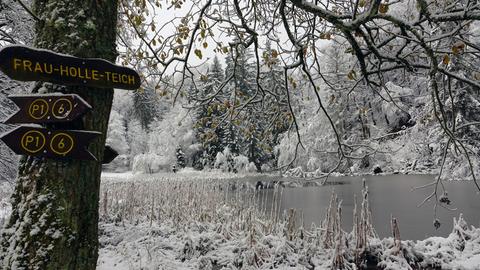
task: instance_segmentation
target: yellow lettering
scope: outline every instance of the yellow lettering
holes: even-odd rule
[[[110,76],[111,72],[105,72],[105,73],[107,77],[107,81],[110,81]]]
[[[48,64],[44,63],[44,72],[48,74],[52,74],[53,72],[53,68],[52,64]],[[49,66],[49,70],[48,68]]]
[[[70,67],[69,69],[69,73],[71,77],[76,77],[77,75],[77,69],[74,67]]]
[[[34,137],[32,136],[27,136],[25,139],[25,146],[26,146],[30,145],[28,144],[34,142]]]
[[[85,72],[85,78],[87,79],[91,79],[93,78],[89,77],[89,70],[85,68],[84,70]]]
[[[32,114],[35,114],[36,111],[40,109],[40,106],[36,104],[35,103],[32,107]]]
[[[17,66],[18,68],[21,64],[21,59],[14,58],[13,62],[14,60],[14,70],[17,70]]]
[[[99,80],[98,73],[98,71],[96,70],[92,70],[92,79],[95,80]]]
[[[120,81],[118,80],[119,78],[119,74],[115,73],[112,73],[112,81],[116,83]]]
[[[28,60],[23,60],[24,71],[28,68],[30,72],[32,71],[32,67],[30,66],[32,66],[32,62]]]
[[[63,76],[69,76],[68,66],[64,68],[63,65],[60,65],[60,75]]]
[[[135,77],[133,75],[129,75],[128,78],[128,83],[131,84],[135,84]]]
[[[42,71],[40,63],[37,62],[35,66],[34,72],[38,72],[43,73],[43,71]]]
[[[127,84],[128,82],[128,76],[124,74],[122,74],[121,77],[121,82]]]
[[[78,77],[82,79],[86,78],[80,75],[83,75],[81,73],[81,69],[79,68],[77,68],[78,73]]]

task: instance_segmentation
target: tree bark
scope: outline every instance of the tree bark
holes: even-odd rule
[[[57,160],[38,158],[27,156],[21,158],[16,188],[12,199],[13,211],[1,234],[0,249],[0,269],[77,269],[82,270],[95,269],[98,256],[98,214],[100,175],[108,122],[113,96],[113,89],[102,89],[53,85],[48,83],[37,83],[32,92],[58,92],[78,94],[94,107],[81,121],[67,125],[47,126],[51,128],[63,128],[99,131],[103,134],[90,145],[89,149],[100,161]],[[36,23],[36,47],[43,48],[80,57],[102,58],[114,62],[116,58],[116,46],[117,0],[86,0],[78,1],[56,0],[34,0],[33,11],[41,20]]]

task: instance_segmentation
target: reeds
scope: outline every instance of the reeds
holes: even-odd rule
[[[181,178],[175,179],[161,178],[163,179],[128,182],[109,182],[102,184],[101,209],[101,219],[107,222],[115,222],[121,225],[127,222],[132,224],[147,223],[151,227],[153,223],[169,225],[177,232],[187,232],[193,228],[200,230],[214,230],[227,240],[236,239],[244,239],[246,254],[243,263],[258,268],[281,264],[285,256],[274,255],[265,242],[265,236],[274,236],[284,240],[283,253],[294,253],[303,252],[306,266],[312,257],[311,250],[327,252],[331,259],[331,266],[335,269],[353,269],[355,264],[363,264],[368,246],[368,238],[377,237],[372,225],[368,201],[368,188],[364,185],[360,207],[355,204],[353,232],[347,234],[342,228],[342,204],[336,194],[332,193],[326,216],[320,226],[312,225],[307,231],[303,225],[303,215],[297,209],[290,209],[282,213],[281,206],[283,187],[276,184],[272,190],[255,190],[246,181],[206,180]],[[185,243],[186,255],[191,253],[191,244]]]

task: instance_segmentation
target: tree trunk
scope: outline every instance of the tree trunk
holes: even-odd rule
[[[103,134],[90,145],[89,149],[100,161],[60,160],[37,158],[29,156],[21,158],[16,188],[12,199],[13,211],[1,234],[0,251],[0,269],[77,269],[82,270],[95,269],[98,256],[98,214],[101,161],[103,155],[108,121],[114,90],[83,87],[68,87],[38,82],[33,92],[58,92],[78,94],[94,107],[81,121],[64,126],[48,126],[52,128],[63,128],[99,131]],[[80,57],[102,58],[114,62],[116,57],[116,44],[117,0],[89,0],[77,1],[55,0],[35,0],[33,6],[34,13],[42,20],[36,23],[36,47],[43,48]]]

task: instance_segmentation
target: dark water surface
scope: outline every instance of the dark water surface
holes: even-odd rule
[[[437,218],[441,221],[441,226],[437,231],[433,225],[434,213],[433,206],[434,198],[421,207],[417,207],[433,190],[433,186],[412,191],[413,187],[423,186],[434,181],[435,177],[431,175],[384,175],[380,176],[338,177],[329,178],[331,185],[302,187],[284,187],[280,205],[282,210],[293,208],[303,212],[305,227],[309,228],[312,223],[319,224],[324,217],[333,190],[342,201],[342,227],[347,231],[351,231],[354,202],[354,194],[356,194],[358,204],[360,204],[362,185],[362,178],[366,181],[369,191],[369,200],[372,213],[374,226],[380,237],[391,237],[390,216],[396,217],[399,223],[401,239],[424,239],[431,236],[446,236],[452,231],[453,217],[458,217],[461,213],[469,225],[480,226],[480,194],[472,181],[454,181],[444,182],[451,203],[449,207],[458,209],[454,211],[447,210],[441,207],[437,207]],[[271,200],[273,193],[273,189],[265,189],[260,191]],[[289,181],[285,178],[278,178],[275,180]],[[269,177],[267,181],[272,181]]]

